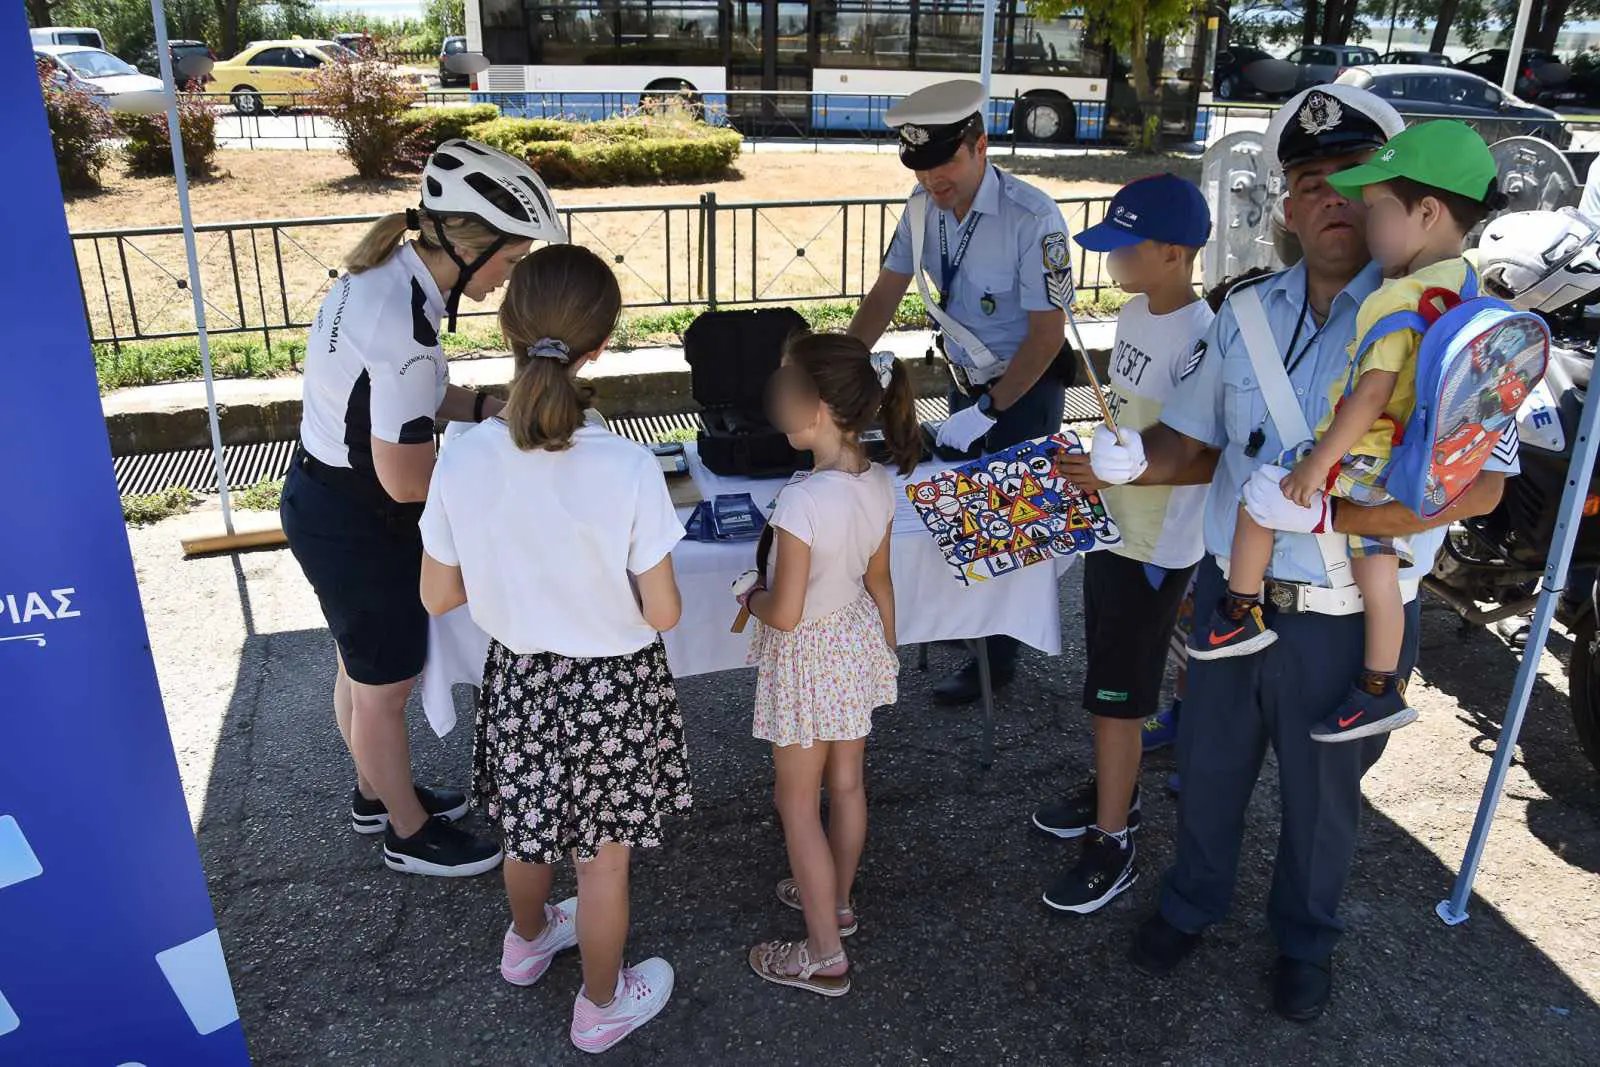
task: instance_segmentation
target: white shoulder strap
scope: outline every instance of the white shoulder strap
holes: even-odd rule
[[[1311,441],[1313,436],[1274,340],[1256,286],[1251,286],[1235,292],[1228,298],[1270,416],[1286,449]],[[1342,588],[1353,584],[1346,541],[1343,535],[1330,532],[1315,535],[1330,587]]]
[[[926,237],[928,197],[920,187],[909,198],[906,209],[911,234],[913,267],[919,291],[929,315],[942,330],[967,354],[975,368],[986,369],[999,361],[975,335],[938,306],[938,302],[931,294],[926,280],[923,259]]]

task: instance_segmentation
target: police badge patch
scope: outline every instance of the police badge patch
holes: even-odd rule
[[[1053,232],[1045,236],[1041,242],[1047,297],[1054,306],[1066,311],[1071,304],[1073,284],[1069,249],[1066,234],[1062,232]]]
[[[1195,345],[1180,372],[1180,380],[1186,380],[1199,369],[1207,350],[1206,340],[1200,339]]]
[[[901,127],[901,139],[906,143],[914,147],[921,147],[927,145],[930,140],[930,134],[925,128],[912,124],[906,124]]]

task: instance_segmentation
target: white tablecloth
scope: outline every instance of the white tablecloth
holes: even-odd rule
[[[903,494],[898,492],[891,544],[898,636],[902,645],[1007,634],[1052,656],[1060,651],[1059,579],[1077,557],[1039,563],[974,585],[962,585]],[[670,667],[677,678],[744,667],[753,625],[740,635],[729,631],[738,610],[729,590],[735,577],[754,566],[755,543],[706,543],[684,539],[671,554],[683,601],[682,621],[664,636]],[[456,724],[451,687],[457,683],[480,684],[489,641],[463,607],[432,621],[423,690],[424,713],[441,737]],[[748,492],[765,513],[785,479],[761,480],[719,476],[707,470],[688,445],[691,474],[704,497]],[[936,462],[920,466],[910,478],[923,479],[948,465]]]

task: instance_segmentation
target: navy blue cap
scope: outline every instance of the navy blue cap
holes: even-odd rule
[[[1212,227],[1209,208],[1199,189],[1192,183],[1169,173],[1139,179],[1124,186],[1113,198],[1104,220],[1076,235],[1077,244],[1088,251],[1107,252],[1148,240],[1194,248],[1203,247],[1209,239]]]

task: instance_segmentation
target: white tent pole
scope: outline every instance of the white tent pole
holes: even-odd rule
[[[982,28],[982,38],[980,58],[980,78],[986,99],[989,94],[992,70],[992,58],[994,47],[998,0],[985,0]]]
[[[1531,628],[1502,725],[1488,779],[1451,897],[1436,905],[1436,913],[1449,926],[1467,921],[1466,907],[1489,831],[1513,757],[1527,704],[1530,699],[1557,603],[1564,587],[1600,444],[1600,401],[1587,403],[1582,413],[1548,559]]]
[[[203,370],[213,456],[225,530],[230,537],[234,532],[217,408],[204,302],[188,188],[185,156],[181,133],[177,94],[165,20],[163,0],[150,0],[160,69],[167,105],[166,113],[174,165],[178,201],[187,257],[188,274]]]
[[[1503,92],[1509,96],[1516,96],[1515,89],[1517,75],[1522,67],[1521,58],[1527,35],[1528,24],[1531,18],[1532,0],[1520,0],[1502,84]]]

